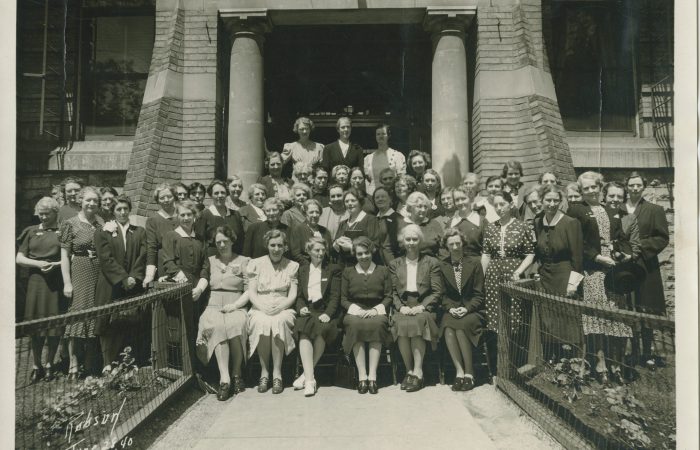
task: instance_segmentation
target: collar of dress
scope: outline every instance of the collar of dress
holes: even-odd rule
[[[543,225],[546,226],[552,227],[556,225],[560,221],[564,214],[560,211],[557,211],[550,224],[548,221],[546,215],[543,216]]]
[[[354,266],[356,270],[359,274],[370,275],[372,274],[377,266],[373,261],[366,272],[364,271],[359,263]]]
[[[194,238],[195,236],[194,230],[188,235],[185,231],[181,226],[178,226],[174,231],[184,238],[188,238],[189,237]]]
[[[364,211],[360,211],[360,212],[357,216],[354,221],[350,221],[349,218],[347,223],[349,227],[353,227],[359,222],[366,216],[366,212]]]
[[[213,215],[218,217],[222,217],[215,205],[214,206],[213,204],[208,207],[209,210]],[[226,216],[224,217],[228,217],[230,214],[230,212],[227,207],[226,210]]]

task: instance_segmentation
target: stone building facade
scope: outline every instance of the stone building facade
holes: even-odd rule
[[[117,185],[133,198],[137,215],[145,216],[155,209],[149,193],[161,181],[204,182],[238,172],[248,185],[262,173],[264,152],[296,139],[290,129],[295,115],[308,114],[320,125],[315,133],[332,141],[334,120],[352,104],[357,136],[386,120],[398,131],[396,148],[406,153],[415,147],[431,152],[435,167],[451,185],[470,169],[486,176],[498,174],[505,160],[522,160],[526,182],[533,182],[544,169],[555,171],[563,181],[572,181],[580,170],[642,170],[662,181],[672,181],[673,2],[644,0],[634,2],[546,0],[85,0],[18,2],[18,224],[28,222],[33,202],[68,173],[89,173],[94,182]],[[359,62],[356,77],[339,79],[349,92],[345,98],[322,78],[336,76],[330,68],[312,80],[319,85],[303,85],[310,73],[289,57],[298,52],[298,59],[322,57],[331,66],[344,64],[345,58],[323,45],[325,40],[335,42]],[[293,102],[295,87],[313,100],[300,107]],[[369,89],[376,102],[360,97]],[[589,86],[592,76],[600,85]]]

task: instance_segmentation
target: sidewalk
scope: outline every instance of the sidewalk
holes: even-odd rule
[[[400,448],[404,450],[433,448],[460,449],[466,446],[483,449],[497,448],[463,405],[463,394],[451,392],[449,386],[432,386],[415,393],[405,393],[396,386],[380,388],[378,395],[360,395],[355,391],[332,387],[321,387],[315,397],[305,398],[302,392],[287,388],[281,395],[260,394],[252,388],[226,402],[217,402],[214,396],[208,396],[193,406],[154,443],[153,449],[191,448],[202,449],[224,449],[233,448],[256,449],[282,448],[289,449],[391,449]]]

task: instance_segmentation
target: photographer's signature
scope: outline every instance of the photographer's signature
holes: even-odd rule
[[[126,448],[132,446],[132,439],[127,437],[119,440],[114,437],[114,431],[119,421],[120,415],[126,401],[125,397],[118,411],[110,414],[108,413],[104,414],[92,415],[92,408],[86,412],[82,411],[71,418],[66,428],[65,436],[69,445],[66,450],[113,448]],[[104,442],[87,447],[80,445],[88,438],[84,438],[73,443],[73,434],[92,428],[104,426],[111,426],[109,434]]]

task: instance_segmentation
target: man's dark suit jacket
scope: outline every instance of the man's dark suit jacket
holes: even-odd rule
[[[337,140],[325,146],[322,155],[322,160],[321,165],[330,173],[335,166],[340,165],[345,165],[350,168],[357,167],[363,168],[364,160],[364,156],[363,149],[358,145],[350,142],[347,154],[344,158],[339,143]]]

